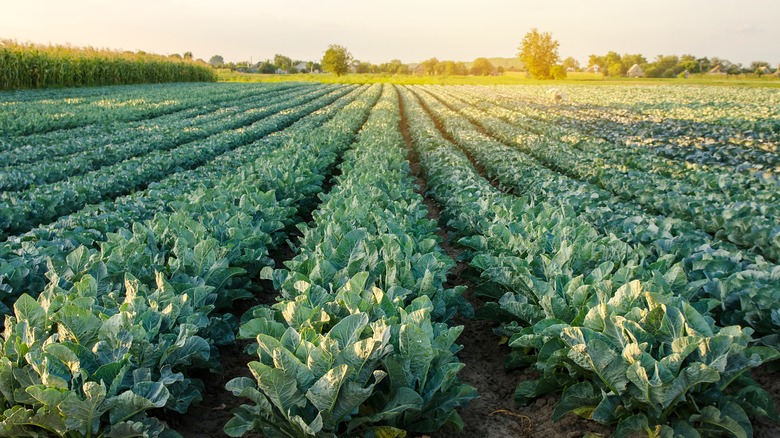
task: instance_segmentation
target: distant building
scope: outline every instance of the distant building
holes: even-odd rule
[[[725,69],[719,64],[714,67],[710,70],[709,70],[708,74],[713,75],[726,75],[727,73]]]
[[[757,72],[762,75],[767,75],[772,74],[772,73],[771,69],[767,66],[761,66],[763,67],[759,68]]]
[[[634,64],[627,72],[628,77],[632,78],[643,77],[645,76],[645,74],[641,67],[638,64]]]
[[[599,65],[595,64],[586,69],[585,71],[589,73],[599,73],[601,72],[601,68]]]
[[[687,79],[690,77],[690,73],[687,69],[680,73],[679,77],[686,79]]]

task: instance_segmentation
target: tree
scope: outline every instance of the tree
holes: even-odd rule
[[[751,71],[755,72],[765,67],[769,68],[770,64],[768,62],[762,61],[752,61],[749,68]]]
[[[493,74],[494,67],[487,58],[481,57],[475,59],[472,65],[471,70],[471,75],[483,76],[487,76]]]
[[[260,73],[267,74],[272,74],[276,73],[276,71],[277,67],[268,60],[265,61],[259,64],[257,69]]]
[[[373,67],[371,63],[367,62],[359,62],[355,68],[355,72],[359,74],[362,74],[371,73]]]
[[[208,63],[214,67],[219,67],[223,65],[224,63],[224,59],[222,56],[218,55],[213,55],[215,56],[212,56],[208,62]]]
[[[436,75],[437,67],[439,63],[438,59],[434,57],[424,61],[420,63],[420,67],[422,70],[424,75]]]
[[[329,46],[324,55],[321,63],[324,70],[333,73],[337,76],[339,76],[349,71],[350,62],[352,59],[352,54],[343,46],[333,44]]]
[[[542,79],[547,79],[551,78],[551,68],[559,59],[558,50],[559,42],[553,39],[551,33],[547,32],[541,32],[534,28],[524,36],[520,46],[518,55],[533,78]]]
[[[189,61],[193,60],[193,56],[192,52],[188,51],[186,52],[184,52],[183,57],[185,60],[189,60]]]
[[[403,69],[404,65],[399,59],[394,59],[386,63],[380,64],[379,68],[381,72],[391,74],[400,74],[402,69]]]
[[[560,80],[566,79],[567,75],[567,72],[565,67],[561,65],[555,65],[550,68],[550,73],[553,78],[553,79]]]
[[[605,61],[603,56],[598,56],[594,54],[590,54],[588,60],[588,68],[593,67],[591,66],[598,65],[602,71],[603,69],[604,71],[606,64],[605,66]]]
[[[452,72],[449,74],[460,75],[467,75],[468,73],[468,69],[465,64],[466,63],[460,62],[454,62],[452,66]]]
[[[616,62],[609,65],[607,72],[608,76],[611,76],[616,77],[621,76],[625,73],[623,69],[623,67],[620,62]]]
[[[289,73],[292,68],[293,64],[291,58],[280,54],[275,54],[273,64],[279,69]]]
[[[568,57],[562,61],[562,66],[566,69],[570,68],[576,71],[580,71],[580,65],[578,61],[572,57]]]

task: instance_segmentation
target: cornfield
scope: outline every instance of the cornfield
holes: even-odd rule
[[[0,89],[5,90],[56,87],[70,87],[173,82],[213,82],[217,77],[210,67],[192,62],[158,55],[65,46],[48,46],[32,44],[22,44],[12,41],[0,41]]]

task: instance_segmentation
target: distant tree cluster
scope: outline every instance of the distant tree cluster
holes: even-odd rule
[[[463,62],[459,62],[448,60],[440,61],[434,57],[421,62],[417,67],[416,72],[423,75],[430,76],[474,75],[477,76],[488,76],[498,73],[498,71],[487,58],[478,58],[473,61],[470,68]]]
[[[738,63],[733,63],[725,59],[716,57],[709,58],[705,57],[698,57],[688,54],[680,56],[672,55],[657,55],[653,61],[649,61],[641,54],[621,54],[611,51],[604,55],[590,55],[588,61],[588,67],[598,66],[599,70],[608,76],[626,76],[630,68],[635,65],[639,66],[644,76],[654,78],[671,78],[689,74],[707,73],[715,69],[717,73],[730,75],[749,74],[762,74],[766,71],[764,67],[771,70],[769,62],[759,61],[753,61],[748,67]]]
[[[268,59],[254,63],[249,61],[231,62],[226,63],[221,55],[215,55],[210,58],[208,62],[213,68],[222,68],[245,73],[281,74],[322,71],[322,66],[318,63],[311,61],[306,62],[298,60],[294,60],[290,57],[279,54],[275,54],[273,60]],[[184,55],[184,59],[192,59],[192,53],[187,51]]]

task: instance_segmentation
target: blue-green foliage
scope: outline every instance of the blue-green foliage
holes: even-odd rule
[[[449,327],[444,323],[459,312],[471,314],[471,308],[462,296],[463,288],[445,289],[446,273],[454,264],[437,245],[436,224],[428,219],[421,197],[415,192],[400,131],[397,96],[388,86],[352,149],[345,156],[337,182],[314,215],[314,226],[304,228],[299,253],[283,270],[265,270],[284,300],[269,308],[257,308],[242,324],[239,336],[258,341],[252,345],[260,360],[249,365],[257,382],[244,378],[233,379],[227,386],[235,395],[251,399],[254,405],[242,405],[224,431],[234,437],[255,429],[270,437],[295,436],[405,436],[406,432],[429,433],[444,427],[463,429],[457,409],[476,396],[475,389],[458,381],[457,374],[463,366],[454,355],[461,348],[454,343],[463,327]]]
[[[515,399],[522,404],[546,393],[564,391],[554,413],[555,420],[570,412],[606,424],[616,424],[618,437],[638,432],[656,436],[729,434],[751,437],[752,429],[747,415],[777,416],[772,398],[747,376],[747,371],[780,356],[774,348],[753,346],[752,329],[737,326],[717,327],[703,300],[694,305],[681,293],[687,290],[683,264],[666,255],[646,264],[647,251],[622,241],[613,234],[601,234],[568,206],[537,201],[531,176],[523,187],[530,197],[519,197],[502,194],[478,173],[456,145],[444,140],[415,96],[404,89],[402,95],[432,195],[443,204],[451,225],[463,236],[460,242],[472,250],[472,264],[484,280],[479,292],[495,301],[478,310],[478,315],[502,322],[496,332],[505,337],[513,350],[508,363],[511,367],[532,365],[542,373],[540,378],[519,384]],[[492,142],[466,121],[425,97],[421,98],[434,115],[447,114],[439,120],[446,131],[503,182],[497,161],[477,149]],[[529,175],[540,174],[529,165]]]
[[[220,370],[217,346],[234,342],[239,321],[232,315],[219,313],[238,299],[250,296],[247,290],[262,268],[272,265],[267,249],[283,241],[282,230],[292,224],[303,199],[322,189],[323,173],[334,164],[339,146],[316,140],[309,149],[287,142],[327,120],[343,109],[345,114],[321,129],[333,129],[337,137],[350,138],[365,119],[367,104],[378,99],[379,89],[346,97],[356,109],[338,105],[278,135],[261,149],[266,152],[246,162],[242,171],[221,172],[213,182],[166,200],[167,209],[144,221],[133,222],[132,227],[108,231],[90,247],[80,246],[66,255],[48,258],[46,290],[36,300],[25,294],[15,302],[14,316],[7,318],[3,342],[3,410],[0,433],[9,436],[38,436],[44,431],[57,436],[145,436],[176,435],[154,418],[148,417],[147,411],[160,408],[185,413],[190,404],[200,399],[202,382],[189,376],[192,369]],[[310,112],[334,100],[313,100]],[[286,167],[294,173],[275,171]],[[101,229],[90,235],[100,238]]]

